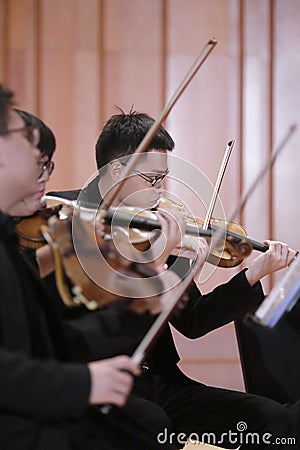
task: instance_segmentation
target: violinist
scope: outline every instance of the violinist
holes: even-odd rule
[[[109,308],[90,313],[84,308],[79,309],[74,314],[68,309],[63,307],[53,279],[48,277],[43,283],[51,297],[51,305],[46,303],[48,313],[52,314],[46,319],[51,322],[52,331],[65,337],[57,344],[62,346],[65,339],[69,357],[79,362],[107,358],[123,352],[131,353],[153,320],[153,316],[137,308],[130,309],[124,305],[117,302]],[[70,428],[69,437],[72,448],[94,449],[103,448],[105,444],[117,449],[119,439],[124,448],[148,448],[152,450],[158,448],[155,436],[166,427],[170,427],[169,420],[165,413],[155,404],[147,400],[130,395],[127,401],[131,412],[136,410],[136,414],[127,414],[126,409],[116,410],[106,417],[99,413],[98,409],[92,408],[87,409],[87,414],[82,414],[81,419],[77,426]],[[39,131],[39,141],[36,145],[40,151],[38,164],[39,172],[35,190],[9,207],[9,214],[19,218],[33,214],[40,208],[40,201],[44,193],[46,184],[53,170],[52,156],[55,150],[55,137],[51,130],[42,121],[32,114],[16,109],[15,111],[28,127],[34,126]],[[99,374],[104,389],[108,391],[104,400],[110,403],[120,406],[126,401],[131,381],[129,374],[122,375],[119,381],[115,380],[121,367],[136,375],[139,371],[133,364],[128,362],[127,357],[122,356],[103,360],[103,375]],[[34,266],[36,280],[39,268],[42,272],[53,271],[53,261],[47,261],[47,270],[45,270],[45,262],[52,251],[45,245],[36,251],[29,249],[20,249],[22,256],[28,266]],[[161,301],[150,299],[145,299],[144,303],[148,305],[147,309],[153,314],[159,311],[164,305]],[[109,395],[109,390],[119,382],[121,392],[116,399]],[[162,448],[169,450],[176,448],[172,445],[166,444]],[[140,301],[133,300],[131,306],[135,303],[139,305]],[[121,429],[114,424],[122,422]],[[80,432],[80,438],[78,442],[78,428]],[[38,330],[34,334],[38,339]],[[38,258],[38,265],[34,259]],[[99,398],[98,403],[103,403]]]
[[[82,416],[89,404],[111,401],[116,404],[123,404],[131,385],[131,375],[119,371],[124,368],[134,375],[140,372],[127,356],[87,364],[73,363],[67,360],[63,352],[64,343],[60,328],[54,326],[50,319],[51,309],[47,309],[47,296],[38,281],[24,263],[19,253],[12,220],[6,213],[25,196],[37,196],[39,187],[40,152],[37,148],[39,133],[36,127],[27,126],[21,118],[13,109],[13,93],[0,84],[0,246],[1,282],[0,327],[0,447],[4,449],[69,449],[68,423]]]
[[[190,379],[183,374],[177,366],[179,358],[169,329],[165,329],[150,353],[147,361],[148,369],[135,383],[134,392],[157,403],[166,413],[170,419],[174,430],[173,440],[181,448],[180,433],[187,437],[192,433],[205,437],[205,433],[213,433],[225,448],[237,448],[229,439],[230,430],[235,432],[240,421],[247,423],[247,432],[257,433],[261,437],[266,433],[271,433],[273,443],[276,437],[296,437],[289,412],[284,406],[269,399],[245,393],[211,387]],[[184,308],[172,318],[171,323],[185,336],[195,339],[234,320],[246,312],[251,310],[261,303],[264,297],[260,279],[268,274],[285,267],[291,262],[295,254],[286,244],[275,241],[265,241],[269,247],[266,253],[261,254],[245,269],[236,275],[228,282],[217,287],[209,294],[201,295],[195,283],[188,290],[189,299]],[[80,200],[99,205],[107,192],[116,185],[116,181],[120,178],[124,167],[154,122],[147,114],[132,111],[128,114],[121,111],[108,120],[98,138],[96,145],[96,158],[99,175],[82,192],[77,191],[54,192],[49,195],[60,195],[66,198],[75,199],[80,195]],[[161,126],[129,177],[125,182],[114,200],[115,204],[121,203],[133,204],[146,208],[152,208],[159,200],[161,186],[168,173],[168,153],[174,149],[174,142],[166,130]],[[207,251],[206,243],[201,240],[199,244],[199,253],[205,255]],[[248,444],[242,441],[240,449],[257,448],[257,444]],[[288,448],[287,444],[274,443],[273,447],[279,449]],[[183,266],[189,269],[189,261],[180,257]],[[266,449],[270,446],[260,440],[259,449]],[[185,273],[181,268],[181,277]]]

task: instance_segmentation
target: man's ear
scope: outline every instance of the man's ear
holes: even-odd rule
[[[119,160],[115,160],[109,165],[110,173],[111,178],[115,181],[117,181],[120,179],[122,171],[123,171],[124,167],[120,162]]]

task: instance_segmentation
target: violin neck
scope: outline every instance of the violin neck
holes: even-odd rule
[[[134,228],[150,231],[161,228],[158,220],[135,214],[131,214],[127,212],[115,211],[114,208],[110,208],[106,213],[104,220],[106,223],[110,223],[115,226]],[[186,223],[186,234],[198,237],[210,237],[219,229],[213,225],[210,225],[207,230],[199,227],[197,223],[194,224]],[[248,237],[229,231],[224,228],[224,234],[233,238],[239,241],[243,239],[251,245],[253,249],[262,252],[266,252],[269,247]],[[222,232],[220,238],[222,238],[223,233]]]

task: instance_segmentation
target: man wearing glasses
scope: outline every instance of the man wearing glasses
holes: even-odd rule
[[[122,356],[90,362],[86,364],[71,362],[66,347],[65,336],[46,291],[38,278],[21,257],[14,229],[14,221],[7,213],[26,197],[39,196],[40,180],[46,170],[51,171],[51,165],[41,159],[41,154],[37,147],[40,138],[38,128],[26,125],[19,114],[13,108],[13,94],[0,84],[0,282],[1,287],[0,306],[0,448],[10,450],[71,450],[69,429],[70,423],[81,419],[86,414],[88,406],[106,403],[121,406],[125,403],[132,384],[132,375],[139,375],[139,368],[126,356]],[[82,435],[78,433],[77,448],[89,448]],[[108,448],[104,436],[99,443],[99,449]]]
[[[176,367],[179,359],[169,328],[167,326],[150,353],[148,367],[135,385],[135,392],[157,403],[169,416],[176,436],[196,434],[200,437],[213,432],[216,438],[222,439],[221,445],[227,448],[234,448],[238,446],[228,442],[229,431],[236,431],[237,424],[242,420],[247,423],[247,430],[262,436],[268,432],[274,437],[295,437],[296,433],[291,424],[291,419],[287,408],[269,399],[242,392],[236,392],[203,385],[188,378]],[[138,161],[119,190],[119,183],[123,177],[124,170],[130,163],[133,154],[155,121],[146,114],[131,112],[127,114],[122,112],[111,117],[105,125],[96,143],[96,158],[99,175],[82,190],[51,193],[71,199],[79,198],[80,202],[99,207],[113,193],[113,205],[135,206],[141,209],[155,209],[159,203],[163,180],[168,175],[168,152],[173,150],[174,142],[162,125],[144,153],[137,157]],[[269,273],[287,266],[296,254],[285,244],[268,240],[269,250],[254,260],[248,269],[242,271],[225,284],[206,295],[202,295],[194,283],[188,291],[189,299],[184,308],[170,320],[173,325],[189,338],[197,338],[234,320],[242,314],[255,308],[264,298],[260,279]],[[167,238],[176,232],[171,219],[162,214]],[[240,449],[256,448],[268,449],[269,445],[262,442],[248,445],[243,442]],[[206,243],[199,239],[199,250],[203,259],[207,249]],[[281,439],[281,443],[272,446],[277,449],[289,448]],[[185,271],[189,270],[189,261],[184,258],[179,259],[184,259]],[[171,252],[167,243],[164,255]],[[177,442],[179,449],[183,443]]]
[[[18,114],[9,106],[12,98],[12,94],[5,90],[1,92],[3,103],[7,102],[6,116],[2,116],[0,129],[1,137],[1,192],[0,207],[3,212],[7,211],[12,205],[24,196],[36,193],[38,189],[39,163],[40,153],[36,146],[39,140],[39,133],[37,127],[26,126]],[[4,104],[1,109],[4,110]]]
[[[77,321],[76,317],[64,322],[63,330],[56,314],[62,310],[54,297],[48,298],[49,290],[44,291],[36,274],[28,271],[31,260],[26,255],[21,261],[13,228],[15,223],[4,214],[0,214],[0,281],[3,288],[0,305],[0,425],[0,449],[45,450],[55,448],[62,450],[73,448],[85,450],[120,448],[138,449],[142,448],[174,450],[175,446],[167,444],[162,446],[157,443],[155,437],[169,422],[164,412],[153,403],[140,399],[129,398],[129,405],[138,409],[138,416],[123,415],[114,420],[122,423],[123,429],[117,432],[109,418],[120,411],[114,409],[107,419],[101,414],[101,426],[99,419],[99,408],[88,408],[89,405],[105,403],[121,406],[125,403],[132,384],[132,374],[137,375],[140,369],[126,355],[105,359],[112,355],[133,351],[145,331],[154,320],[151,314],[142,314],[139,300],[138,309],[134,307],[135,300],[131,301],[129,309],[126,303],[94,312],[92,327],[90,320],[88,331],[85,325],[87,309],[82,313],[83,321]],[[2,195],[9,199],[14,185],[23,187],[7,206],[0,202],[0,207],[10,215],[20,217],[33,214],[39,208],[45,185],[55,166],[51,160],[55,147],[55,139],[51,130],[38,118],[27,112],[13,109],[10,104],[10,94],[0,87],[0,101],[7,99],[7,107],[14,119],[7,127],[3,118],[0,136],[0,154],[7,154],[10,165],[6,167],[6,160],[2,158],[0,178]],[[66,358],[81,361],[81,348],[88,349],[89,356],[84,355],[83,361],[102,359],[88,364],[61,364]],[[148,310],[161,309],[164,305],[163,300],[152,301]],[[97,415],[97,439],[91,427],[93,414]],[[70,419],[79,425],[66,430]],[[155,416],[155,422],[149,427],[148,418]],[[22,173],[19,173],[18,161],[22,162]],[[23,434],[16,433],[20,426],[24,430]],[[24,356],[19,357],[13,350],[20,351]],[[15,178],[15,171],[19,174],[20,180]],[[11,340],[15,348],[9,348]],[[121,444],[114,445],[116,438]]]
[[[49,195],[60,196],[67,199],[73,200],[78,198],[80,204],[89,206],[93,205],[98,208],[112,193],[116,192],[111,206],[131,206],[141,208],[141,210],[153,210],[158,206],[164,181],[169,172],[168,165],[168,151],[173,149],[174,143],[171,137],[163,127],[159,129],[148,150],[140,156],[137,164],[127,177],[125,183],[122,183],[124,170],[131,159],[135,150],[145,134],[145,126],[151,126],[151,119],[145,114],[133,114],[122,114],[113,116],[107,123],[99,137],[96,146],[96,157],[99,173],[83,190],[50,192]],[[159,266],[166,260],[174,246],[181,238],[182,230],[181,219],[175,210],[170,213],[159,210],[157,214],[160,225],[168,239],[166,240],[157,235],[151,247],[153,254],[160,253],[160,257],[154,262]],[[202,244],[202,251],[203,261],[205,260],[207,245],[203,239]],[[130,120],[135,122],[134,130],[130,129]],[[127,133],[126,129],[127,125],[132,132]]]

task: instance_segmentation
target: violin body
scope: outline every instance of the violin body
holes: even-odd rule
[[[23,248],[37,249],[48,243],[52,250],[57,288],[63,301],[68,307],[72,307],[83,304],[90,309],[95,309],[124,298],[127,292],[128,297],[138,297],[134,291],[132,279],[139,278],[145,279],[142,293],[146,298],[161,292],[162,287],[155,271],[141,260],[136,262],[136,258],[128,259],[120,254],[115,247],[112,239],[95,239],[94,227],[90,224],[95,214],[95,209],[79,208],[79,213],[83,218],[79,218],[76,213],[76,203],[63,199],[51,197],[47,197],[45,206],[31,216],[23,218],[16,223],[16,230],[19,240],[19,245]],[[137,242],[136,231],[132,230],[131,236],[133,243],[136,242],[136,247],[139,251],[140,256],[148,244]],[[115,288],[116,278],[118,282],[122,281],[122,291],[124,295],[115,294]],[[114,236],[114,240],[124,240],[124,234],[120,232],[118,237]],[[74,246],[74,223],[76,227],[76,250]],[[101,281],[95,273],[95,269],[102,275]],[[80,253],[81,260],[77,259]],[[76,215],[76,221],[72,220]],[[94,276],[90,277],[91,272]]]
[[[90,310],[95,309],[102,304],[97,303],[97,299],[101,298],[101,301],[106,304],[116,300],[116,296],[111,295],[97,286],[87,275],[79,263],[73,246],[72,235],[72,224],[71,217],[59,221],[55,217],[49,220],[49,224],[43,226],[42,229],[43,234],[50,245],[54,256],[55,274],[57,287],[60,295],[63,301],[68,307],[73,307],[84,303]],[[89,230],[87,227],[85,230],[88,237]],[[88,238],[86,242],[88,245]]]
[[[235,267],[241,264],[245,258],[249,256],[252,250],[252,246],[245,239],[247,236],[246,230],[239,224],[218,219],[211,219],[209,229],[216,230],[221,230],[220,242],[212,246],[207,261],[212,264],[224,268],[230,268]],[[202,226],[203,224],[203,219],[196,219],[197,225]],[[239,239],[231,238],[230,232],[235,234],[233,235],[240,235]],[[207,238],[208,243],[212,245],[212,238]]]
[[[150,246],[150,232],[161,227],[154,211],[145,211],[141,212],[134,208],[117,208],[115,215],[114,208],[97,216],[96,210],[77,207],[75,203],[62,199],[47,198],[47,206],[32,216],[20,220],[15,227],[22,247],[37,249],[47,243],[51,246],[54,262],[57,287],[62,299],[67,306],[72,307],[83,304],[90,309],[95,309],[125,298],[148,297],[158,295],[161,291],[161,283],[159,279],[143,258],[143,254]],[[212,219],[205,238],[212,247],[207,262],[223,267],[234,267],[242,262],[251,252],[253,247],[248,241],[245,230],[238,224]],[[168,199],[162,198],[160,207],[167,209],[174,206],[184,214],[186,222],[186,233],[199,237],[202,231],[203,220],[188,216],[184,211],[183,207]],[[95,237],[94,221],[104,221],[110,216],[109,234],[104,238]],[[145,282],[139,296],[137,285],[134,280],[141,277]],[[118,292],[114,287],[121,282],[122,290]],[[213,242],[214,234],[218,234],[218,243]],[[74,235],[77,239],[74,247]],[[137,254],[132,254],[133,247]]]
[[[235,267],[241,264],[245,258],[249,256],[254,247],[255,248],[261,251],[266,251],[267,247],[248,239],[246,231],[240,224],[230,221],[231,222],[221,219],[216,219],[212,218],[210,220],[208,229],[212,231],[211,236],[205,236],[207,241],[211,246],[207,261],[212,264],[224,268],[230,268]],[[204,224],[204,219],[191,216],[186,211],[184,205],[179,204],[165,197],[161,197],[159,206],[166,210],[170,205],[183,213],[185,218],[187,227],[187,234],[196,234],[196,227],[202,228]],[[213,243],[213,235],[218,233],[218,242]]]
[[[135,289],[134,279],[141,278],[145,281],[143,285],[143,297],[150,297],[161,292],[162,286],[156,272],[145,264],[129,260],[117,251],[112,240],[96,237],[93,225],[77,216],[74,222],[73,214],[62,220],[54,216],[49,219],[48,226],[42,225],[42,234],[50,245],[53,252],[57,287],[62,299],[67,306],[72,307],[83,304],[89,309],[93,310],[107,305],[116,301],[139,296]],[[121,282],[122,290],[122,295],[117,293],[116,284]]]

